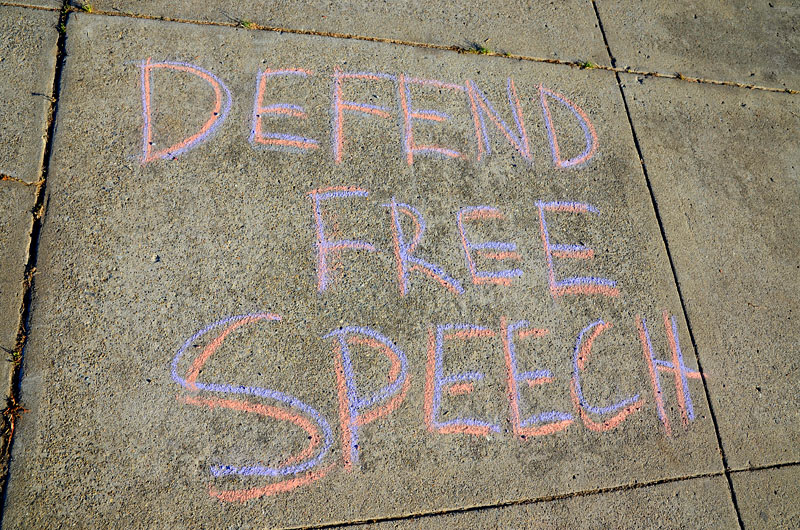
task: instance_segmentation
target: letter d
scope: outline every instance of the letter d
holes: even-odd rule
[[[169,158],[174,159],[178,156],[199,145],[210,137],[224,121],[231,107],[232,101],[231,93],[224,83],[212,73],[202,68],[188,63],[172,62],[151,63],[149,58],[140,64],[143,114],[144,123],[143,128],[143,141],[142,166],[158,158]],[[152,135],[150,73],[153,68],[163,68],[190,73],[199,77],[209,83],[215,94],[215,103],[208,119],[197,133],[159,151],[152,152]],[[223,92],[225,93],[226,101],[222,107]]]

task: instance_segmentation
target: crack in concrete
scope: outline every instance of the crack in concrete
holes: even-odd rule
[[[22,413],[28,412],[20,401],[21,366],[30,330],[30,319],[31,305],[41,229],[48,205],[46,186],[50,163],[60,87],[61,74],[64,67],[66,32],[59,30],[56,45],[56,61],[47,119],[45,146],[40,166],[41,170],[40,179],[33,183],[24,183],[36,186],[35,200],[31,225],[30,240],[23,279],[23,293],[18,330],[14,349],[10,352],[13,364],[10,375],[10,386],[7,397],[7,406],[2,412],[3,419],[2,444],[0,448],[0,461],[2,472],[0,479],[0,527],[2,527],[10,469],[11,453],[13,446],[16,422]],[[58,27],[66,27],[69,10],[65,9],[67,0],[64,0],[58,22]]]
[[[32,182],[28,182],[22,179],[5,174],[0,173],[0,181],[10,182],[17,183],[21,184],[25,186],[31,186],[40,184],[42,180]]]
[[[724,471],[718,471],[687,476],[666,478],[644,482],[639,482],[567,493],[543,496],[530,499],[521,499],[490,504],[415,513],[396,516],[391,516],[340,522],[326,523],[315,525],[305,526],[285,527],[285,530],[314,529],[326,529],[407,520],[481,511],[495,509],[529,505],[616,492],[628,491],[677,482],[706,478],[720,477],[724,475]]]
[[[325,529],[409,520],[496,509],[542,503],[596,495],[641,489],[666,484],[706,478],[722,477],[729,473],[743,473],[784,468],[785,467],[800,466],[800,461],[774,464],[738,469],[726,469],[721,471],[667,478],[644,482],[637,482],[615,486],[537,497],[530,499],[522,499],[483,505],[478,505],[427,512],[423,512],[394,516],[318,524],[320,525],[288,527],[284,530],[311,529]]]
[[[0,2],[0,6],[25,8],[32,9],[48,11],[57,11],[61,10],[61,8],[46,6],[30,5],[30,4],[11,2]]]
[[[727,469],[720,471],[660,479],[652,481],[632,483],[560,494],[549,495],[527,499],[521,499],[482,505],[478,505],[433,511],[357,520],[335,522],[306,526],[285,527],[285,530],[312,529],[325,529],[409,520],[504,508],[516,506],[522,506],[617,492],[641,489],[666,484],[706,478],[723,477],[726,473],[743,473],[796,466],[800,466],[800,461],[796,462],[789,462],[738,469]]]
[[[615,76],[631,131],[637,153],[649,193],[653,210],[658,224],[664,246],[668,259],[690,339],[693,347],[698,370],[702,374],[704,373],[700,359],[692,325],[690,319],[672,255],[668,243],[664,226],[637,134],[619,73],[617,72]],[[731,499],[740,529],[744,528],[743,522],[733,486],[726,454],[722,442],[718,423],[705,376],[701,378],[705,396],[714,429],[720,455]],[[593,0],[592,4],[606,47],[610,59],[613,65],[615,60],[609,45],[597,7]]]
[[[769,464],[757,466],[751,466],[746,468],[734,469],[729,469],[729,473],[741,473],[766,470],[779,469],[786,467],[800,466],[800,461],[796,461],[792,462],[788,462],[773,464]]]
[[[459,53],[559,65],[582,69],[592,69],[637,75],[647,77],[670,79],[696,83],[724,86],[779,93],[800,94],[800,90],[773,87],[700,77],[687,76],[678,72],[670,73],[616,67],[614,58],[611,66],[594,64],[580,61],[572,61],[498,52],[484,49],[480,50],[454,45],[444,45],[378,37],[373,37],[353,34],[260,25],[252,22],[228,22],[195,20],[120,11],[104,11],[93,9],[89,12],[73,6],[65,5],[62,11],[77,12],[88,15],[96,15],[172,22],[198,25],[223,27],[325,37],[341,39],[383,43],[411,47],[434,49]],[[55,11],[59,9],[6,2],[0,2],[0,6],[27,7]]]

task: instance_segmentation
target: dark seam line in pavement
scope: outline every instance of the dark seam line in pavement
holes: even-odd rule
[[[5,7],[15,7],[33,9],[37,10],[52,11],[58,11],[62,8],[55,7],[45,6],[40,6],[21,3],[7,2],[0,2],[0,6]]]
[[[747,467],[749,468],[731,469],[729,473],[743,473],[757,471],[770,470],[783,468],[785,467],[800,466],[800,461],[796,462],[790,462],[757,466]]]
[[[26,186],[37,185],[41,181],[28,182],[22,179],[1,173],[0,174],[0,181],[18,183]]]
[[[607,53],[613,68],[616,68],[616,60],[611,51],[610,46],[608,42],[602,21],[599,15],[599,12],[596,5],[595,0],[590,0],[594,11],[600,32],[602,36]]]
[[[649,193],[653,210],[656,217],[664,246],[668,259],[681,306],[694,351],[699,373],[704,374],[699,356],[697,345],[676,269],[657,202],[632,118],[619,73],[615,75],[638,156]],[[743,520],[741,516],[731,477],[726,454],[724,450],[718,424],[705,377],[701,377],[704,391],[715,433],[726,479],[729,487],[729,491],[740,529],[744,528]],[[595,13],[609,56],[613,64],[615,60],[611,51],[596,4],[591,0]]]
[[[571,61],[489,51],[480,51],[464,47],[425,43],[388,38],[363,36],[351,34],[258,25],[247,21],[247,27],[243,27],[244,21],[229,22],[193,20],[118,11],[103,11],[92,9],[89,13],[72,6],[65,6],[63,10],[85,14],[171,22],[208,26],[213,26],[304,35],[382,43],[455,52],[460,54],[477,55],[566,66],[574,68],[602,70],[651,77],[679,80],[687,82],[725,86],[770,92],[800,94],[800,90],[770,87],[728,81],[686,76],[679,73],[665,73],[616,67],[612,61],[612,66],[591,64],[579,61]],[[22,5],[0,2],[0,5],[16,5],[20,7],[33,7]],[[52,8],[37,8],[52,10]]]
[[[455,508],[429,512],[414,513],[405,515],[382,517],[349,521],[290,527],[284,527],[284,530],[312,529],[317,530],[379,523],[400,521],[458,514],[529,505],[617,492],[636,490],[671,483],[698,479],[719,477],[723,475],[723,471],[719,471],[687,476],[661,479],[652,481],[614,486],[561,494],[550,495],[529,499],[524,499],[508,501],[491,504]]]
[[[616,76],[618,85],[623,101],[637,152],[650,196],[652,205],[658,224],[671,270],[689,335],[695,354],[698,370],[701,374],[705,374],[699,357],[698,348],[690,319],[672,255],[668,243],[663,223],[640,146],[621,81],[618,72]],[[718,423],[705,377],[701,377],[705,396],[713,424],[726,479],[728,483],[732,502],[736,513],[740,528],[744,528],[736,496],[730,475],[730,470],[725,452],[722,443]]]
[[[66,28],[68,11],[62,8],[58,23],[58,36],[56,46],[56,58],[49,108],[44,151],[40,162],[41,176],[36,185],[36,196],[33,213],[28,254],[23,281],[23,295],[20,310],[20,318],[15,347],[12,353],[13,363],[11,374],[11,386],[7,402],[7,407],[3,412],[5,423],[4,442],[0,461],[5,461],[6,473],[0,480],[0,528],[2,528],[11,466],[11,455],[14,439],[14,426],[21,413],[27,412],[19,401],[22,363],[30,329],[30,315],[41,230],[48,203],[46,189],[46,184],[50,169],[50,160],[54,135],[60,85],[65,55]]]

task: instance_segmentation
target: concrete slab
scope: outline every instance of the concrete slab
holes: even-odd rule
[[[299,525],[443,510],[721,471],[716,440],[683,320],[675,288],[615,78],[612,73],[358,41],[101,16],[71,15],[48,191],[52,197],[42,235],[21,397],[30,411],[18,424],[5,517],[7,524],[46,525],[91,516],[94,522],[153,520],[164,526]],[[681,346],[687,381],[683,403],[667,366]],[[673,426],[668,436],[656,400]]]
[[[131,13],[185,20],[231,23],[254,23],[262,26],[371,37],[467,48],[472,48],[476,45],[496,52],[575,61],[608,62],[608,56],[593,8],[588,0],[564,0],[557,2],[496,2],[488,4],[463,0],[435,1],[403,0],[388,2],[349,0],[333,3],[321,1],[304,2],[301,6],[291,3],[256,0],[244,3],[236,0],[225,0],[212,3],[192,0],[177,2],[165,2],[158,0],[100,0],[91,3],[97,11]]]
[[[40,175],[47,116],[49,111],[55,65],[57,36],[56,25],[58,14],[54,12],[21,8],[0,6],[0,108],[0,174],[31,182],[38,180]]]
[[[396,528],[468,528],[472,529],[517,528],[637,528],[652,525],[656,520],[659,527],[668,528],[732,528],[737,526],[737,519],[725,477],[709,477],[655,485],[647,487],[540,502],[519,506],[514,506],[364,525],[358,527],[379,529]]]
[[[6,394],[9,388],[7,383],[11,362],[10,352],[14,350],[19,324],[20,312],[23,290],[22,285],[29,244],[29,238],[32,220],[31,209],[34,203],[34,189],[18,183],[0,182],[0,256],[0,341],[2,369],[0,373],[2,390]]]
[[[788,467],[755,471],[745,471],[732,474],[732,480],[743,522],[746,528],[797,528],[800,524],[800,508],[797,501],[800,496],[800,467],[794,465]]]
[[[687,76],[800,90],[800,6],[792,0],[776,0],[768,2],[751,2],[740,0],[723,3],[701,0],[674,2],[596,0],[598,11],[613,55],[619,67],[666,73],[678,72]]]
[[[796,133],[800,126],[800,98],[791,95],[628,76],[624,77],[630,108],[677,271],[704,369],[715,375],[707,381],[730,466],[736,468],[796,461],[800,458],[800,399],[796,393],[800,379],[800,306],[794,288],[800,281],[796,235],[800,229],[800,142]]]

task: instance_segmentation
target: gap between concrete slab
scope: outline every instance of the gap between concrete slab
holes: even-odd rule
[[[612,487],[581,491],[564,494],[547,496],[531,499],[524,499],[495,504],[481,505],[429,512],[424,512],[394,517],[379,518],[323,524],[324,525],[297,527],[289,527],[288,530],[295,530],[301,528],[327,529],[372,524],[442,516],[447,515],[527,505],[603,494],[647,488],[670,483],[674,483],[698,479],[718,477],[729,474],[725,472],[713,472],[688,476],[663,479],[655,481],[628,484]],[[742,473],[778,469],[795,466],[800,466],[800,462],[789,462],[748,468],[727,470],[731,473]],[[737,518],[739,516],[737,506]]]
[[[22,179],[8,175],[0,173],[0,181],[17,183],[26,186],[38,185],[41,181],[28,182]]]
[[[581,491],[563,494],[540,497],[532,499],[525,499],[487,505],[481,505],[405,515],[401,516],[322,524],[314,526],[289,527],[285,530],[314,529],[328,529],[370,524],[425,518],[503,508],[528,505],[603,494],[641,489],[666,484],[692,480],[723,476],[723,472],[711,472],[707,473],[681,477],[669,478],[646,482],[627,484],[618,486]]]
[[[55,70],[49,99],[50,105],[48,110],[44,152],[42,161],[40,179],[32,183],[21,182],[26,185],[35,185],[36,189],[29,245],[23,278],[23,291],[18,332],[14,348],[11,353],[13,364],[10,375],[10,387],[7,397],[7,407],[2,411],[3,421],[2,444],[0,448],[0,460],[6,471],[0,479],[0,527],[2,527],[10,467],[11,451],[13,447],[15,424],[20,415],[28,411],[18,400],[21,380],[21,366],[29,332],[30,311],[41,229],[47,209],[47,199],[46,188],[58,103],[59,89],[65,54],[66,31],[59,31],[57,40]],[[57,26],[65,29],[69,12],[65,0]],[[2,175],[2,180],[20,180]]]
[[[429,48],[465,54],[473,54],[567,66],[582,69],[593,69],[611,71],[617,73],[627,73],[649,77],[673,79],[688,82],[726,86],[771,92],[800,94],[800,90],[770,87],[723,80],[685,76],[678,72],[670,73],[616,67],[616,62],[612,57],[611,66],[594,64],[590,62],[570,61],[496,52],[482,48],[467,48],[459,46],[449,46],[387,38],[374,37],[350,34],[267,26],[263,26],[244,20],[235,20],[229,23],[217,21],[206,21],[147,15],[129,12],[93,10],[87,2],[88,10],[73,6],[65,2],[62,12],[80,12],[95,15],[153,20],[200,25],[227,27],[284,33],[320,36],[333,38],[357,40],[423,48]],[[58,9],[8,2],[0,2],[0,6],[10,6],[54,11]]]
[[[630,112],[629,107],[621,81],[619,72],[615,72],[616,81],[622,98],[626,114],[650,197],[674,280],[691,343],[694,350],[698,371],[705,374],[700,359],[692,325],[686,308],[685,299],[678,278],[672,254],[666,236],[661,216],[653,190],[636,131]],[[706,379],[702,377],[701,380],[712,420],[725,475],[728,485],[732,503],[736,514],[739,526],[742,530],[744,526],[733,485],[730,467],[721,441],[721,437],[717,419],[710,396]],[[612,65],[617,63],[610,48],[601,19],[594,0],[591,1],[605,45]]]
[[[25,8],[32,9],[48,11],[58,11],[63,8],[50,7],[46,6],[32,5],[23,3],[9,2],[0,2],[0,6]]]
[[[747,472],[768,470],[779,469],[786,467],[796,466],[800,465],[800,460],[795,462],[790,462],[751,467],[736,469],[731,469],[729,473],[742,473]]]
[[[617,492],[648,488],[660,485],[706,478],[720,477],[726,474],[725,472],[713,472],[689,476],[664,479],[650,482],[629,484],[606,488],[587,490],[565,494],[486,505],[482,505],[430,512],[411,514],[401,516],[332,523],[308,527],[289,527],[289,530],[293,530],[301,528],[326,529],[408,520],[479,511],[527,505]],[[737,474],[758,471],[770,470],[796,466],[800,466],[800,461],[729,470],[731,474]]]

